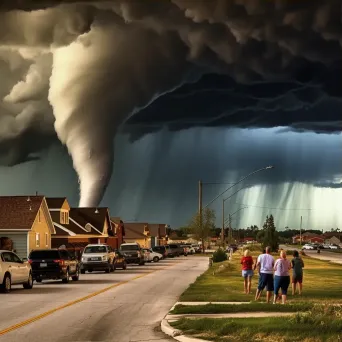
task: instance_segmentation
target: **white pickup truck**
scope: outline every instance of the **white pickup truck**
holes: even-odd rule
[[[12,285],[22,284],[25,289],[32,289],[33,285],[32,271],[31,266],[28,262],[21,259],[14,253],[10,251],[6,250],[0,250],[0,287],[2,292],[9,293],[11,290]]]

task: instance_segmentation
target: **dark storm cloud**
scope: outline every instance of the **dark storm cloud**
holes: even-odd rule
[[[129,123],[144,127],[145,133],[166,126],[173,131],[196,126],[268,127],[287,126],[295,130],[338,131],[341,120],[337,115],[340,111],[341,48],[342,32],[340,0],[318,1],[253,1],[245,0],[227,1],[188,0],[141,1],[115,0],[109,1],[27,1],[0,1],[0,43],[4,49],[17,51],[22,57],[22,64],[37,65],[33,70],[25,68],[20,77],[28,79],[21,90],[14,93],[10,86],[4,94],[11,108],[5,110],[5,122],[0,129],[0,142],[21,137],[29,129],[39,128],[37,117],[41,118],[41,110],[32,110],[28,120],[15,120],[25,109],[17,106],[46,106],[46,91],[52,108],[45,107],[47,120],[52,126],[51,113],[53,109],[55,129],[61,142],[67,145],[80,179],[82,204],[96,205],[103,193],[111,175],[112,147],[111,142],[119,126],[130,117]],[[22,48],[35,50],[38,56],[27,56],[27,52],[19,52]],[[52,54],[52,61],[44,63],[39,58],[48,59],[47,54]],[[135,138],[139,137],[141,129],[135,128]],[[41,88],[35,86],[35,82],[46,87]],[[40,89],[39,93],[27,90]],[[38,76],[31,83],[32,75]],[[15,11],[22,8],[28,12]],[[45,127],[44,132],[53,133]]]
[[[342,188],[342,182],[336,182],[322,181],[324,182],[319,182],[314,184],[314,186],[321,188],[326,188],[337,189]]]

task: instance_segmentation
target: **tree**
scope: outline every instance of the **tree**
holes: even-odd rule
[[[279,246],[279,244],[278,240],[279,240],[275,225],[274,224],[274,219],[273,215],[271,215],[266,217],[266,220],[263,226],[264,234],[263,242],[262,244],[264,249],[268,246],[270,246],[272,251],[274,252],[278,250]]]
[[[202,248],[204,248],[204,241],[207,239],[211,232],[215,227],[215,220],[216,218],[214,210],[213,210],[209,208],[204,208],[202,211],[202,215],[199,212],[192,218],[188,226],[189,232],[194,235],[194,237],[198,240],[202,241]]]

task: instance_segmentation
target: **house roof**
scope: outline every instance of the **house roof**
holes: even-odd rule
[[[44,196],[0,196],[0,230],[17,229],[25,229],[29,230],[31,229],[35,219],[44,199]]]
[[[56,231],[56,235],[72,236],[71,235],[68,231],[70,231],[75,234],[80,235],[101,235],[98,231],[92,228],[91,228],[89,232],[85,227],[86,223],[83,221],[80,222],[76,213],[77,208],[73,208],[76,210],[70,211],[69,216],[69,224],[61,224],[60,221],[60,212],[56,212],[52,211],[50,212],[54,225]]]
[[[66,199],[66,197],[63,197],[59,198],[46,198],[47,204],[49,209],[60,209],[63,205]]]
[[[89,223],[103,234],[104,224],[106,220],[109,228],[112,226],[107,206],[100,208],[71,208],[68,216],[84,227],[88,223]]]
[[[146,235],[142,232],[144,232],[144,226],[148,224],[146,223],[125,223],[125,239],[137,239],[146,238]]]

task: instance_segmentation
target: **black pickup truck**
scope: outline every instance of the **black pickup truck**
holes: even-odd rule
[[[145,263],[144,253],[141,247],[138,243],[125,243],[121,245],[119,250],[124,256],[127,264],[133,264],[144,265]]]
[[[32,250],[28,258],[28,262],[31,264],[32,270],[33,279],[37,282],[42,282],[43,279],[50,279],[57,280],[61,279],[63,283],[68,283],[70,278],[74,281],[79,280],[79,263],[77,259],[73,256],[65,249],[48,249],[44,250]]]

